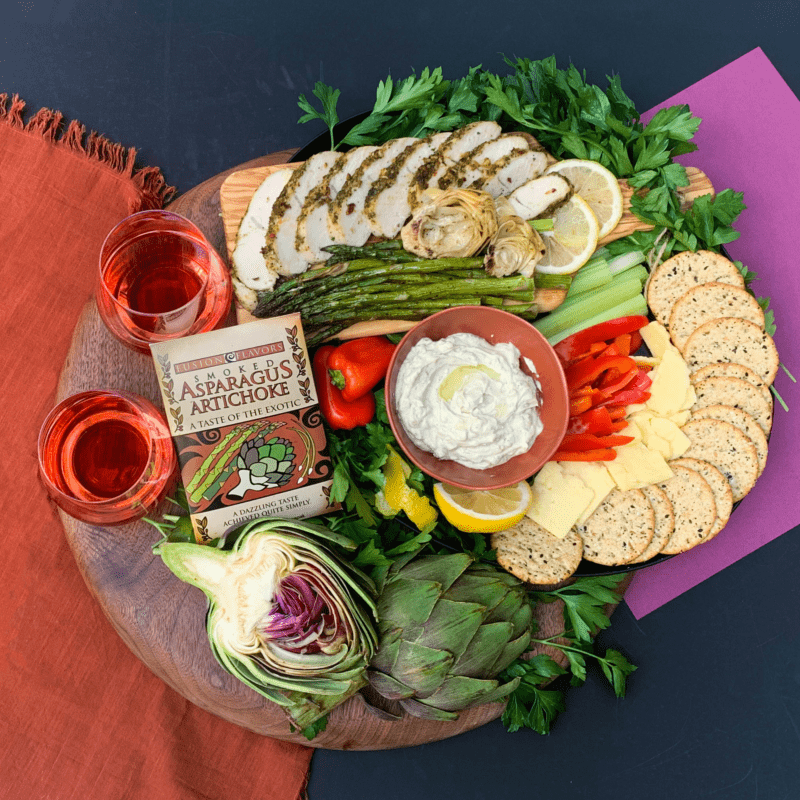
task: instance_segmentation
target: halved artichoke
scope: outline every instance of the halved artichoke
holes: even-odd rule
[[[414,213],[411,219],[401,230],[401,238],[405,250],[425,258],[471,257],[481,250],[497,230],[497,217],[493,198],[489,193],[477,190],[453,189],[443,190],[429,189],[425,193],[423,203]]]
[[[332,551],[329,542],[352,550],[355,546],[350,540],[317,524],[269,517],[245,525],[230,551],[191,543],[162,542],[154,550],[177,577],[201,589],[208,596],[207,632],[212,651],[222,667],[260,694],[283,707],[300,729],[305,728],[366,685],[365,669],[376,648],[374,588],[371,580]]]
[[[518,216],[510,202],[504,197],[498,197],[495,201],[498,218],[498,229],[490,241],[484,261],[484,265],[488,274],[498,277],[520,274],[528,278],[532,277],[536,266],[546,252],[544,241],[538,232],[532,228],[530,224]]]
[[[532,609],[522,583],[512,576],[489,565],[475,563],[468,554],[423,556],[406,563],[398,560],[391,568],[378,602],[380,645],[367,673],[371,685],[382,697],[398,701],[408,713],[421,718],[441,720],[457,719],[459,711],[469,707],[503,699],[517,687],[519,678],[501,684],[495,677],[527,649],[531,638]]]

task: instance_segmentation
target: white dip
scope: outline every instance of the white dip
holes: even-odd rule
[[[540,401],[537,383],[519,368],[519,349],[509,343],[490,344],[474,334],[458,333],[437,341],[423,338],[410,350],[399,371],[395,391],[395,403],[402,426],[415,444],[439,458],[452,460],[469,468],[484,469],[496,466],[529,449],[543,427],[539,414]]]

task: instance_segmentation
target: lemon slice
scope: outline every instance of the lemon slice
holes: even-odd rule
[[[388,516],[403,510],[414,525],[421,530],[436,520],[438,515],[430,501],[407,484],[406,480],[411,473],[411,468],[393,448],[389,447],[389,456],[383,467],[385,479],[384,489],[376,495],[376,507],[379,512]]]
[[[587,202],[576,194],[553,213],[553,230],[540,232],[546,248],[545,256],[536,264],[536,271],[545,274],[572,274],[588,261],[597,247],[600,227],[597,218]]]
[[[434,496],[445,518],[460,531],[483,533],[491,533],[508,529],[521,520],[530,506],[533,498],[532,490],[525,480],[515,485],[499,489],[485,490],[468,490],[441,483],[434,484]]]
[[[552,164],[544,174],[557,173],[569,180],[578,195],[587,202],[597,218],[600,226],[599,235],[600,240],[615,228],[623,214],[623,196],[616,176],[605,167],[595,161],[579,159],[568,159]]]

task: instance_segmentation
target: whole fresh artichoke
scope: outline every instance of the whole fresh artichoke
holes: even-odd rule
[[[521,584],[516,578],[489,565],[476,564],[468,554],[423,556],[406,563],[396,561],[389,573],[378,603],[380,645],[367,673],[370,684],[382,697],[398,701],[407,712],[420,718],[440,720],[456,719],[459,711],[472,706],[502,699],[516,688],[519,678],[501,684],[495,677],[528,648],[531,636],[532,609]]]
[[[269,517],[245,525],[230,551],[188,542],[164,542],[153,548],[171,571],[181,579],[201,589],[208,596],[207,632],[212,651],[222,667],[260,694],[283,707],[302,730],[366,685],[365,669],[376,648],[377,635],[373,625],[375,588],[370,579],[333,552],[328,545],[332,543],[351,549],[355,546],[350,540],[318,524]]]

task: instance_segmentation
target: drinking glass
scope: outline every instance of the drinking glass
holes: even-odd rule
[[[211,330],[221,324],[229,313],[232,297],[232,284],[226,265],[197,227],[189,220],[173,212],[162,210],[150,210],[136,213],[122,220],[108,235],[101,249],[96,299],[100,315],[109,330],[126,345],[141,352],[148,352],[151,343]]]
[[[163,499],[177,477],[177,460],[167,423],[157,408],[145,398],[124,391],[87,391],[66,398],[49,413],[41,428],[38,443],[39,471],[48,493],[60,508],[74,518],[94,524],[111,525],[130,521],[146,515]]]

